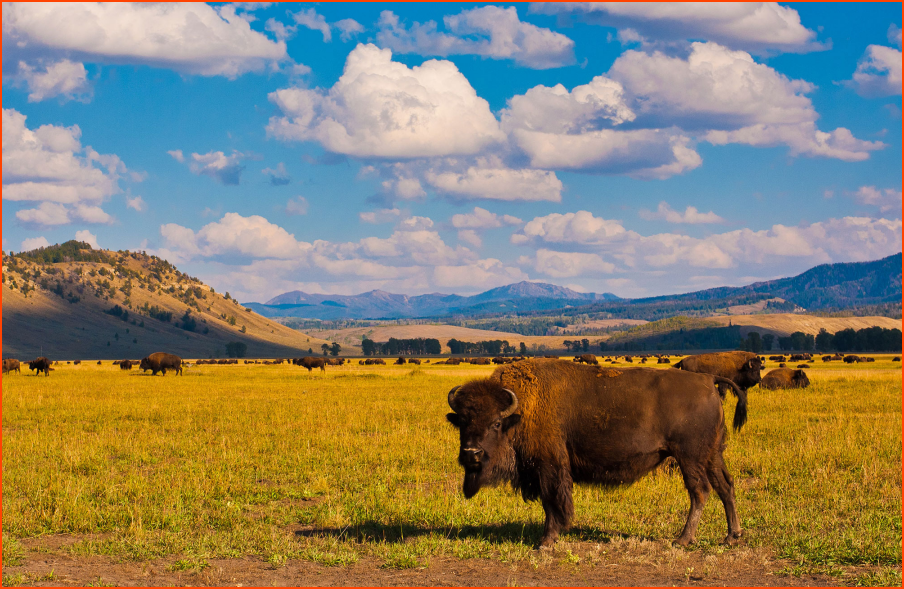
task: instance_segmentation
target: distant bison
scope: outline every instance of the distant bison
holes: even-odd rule
[[[324,358],[311,357],[309,356],[300,359],[299,365],[306,368],[310,373],[313,368],[317,368],[319,367],[322,372],[325,372],[325,368],[326,362]]]
[[[139,367],[142,371],[151,370],[153,376],[160,372],[165,376],[167,370],[173,370],[177,374],[182,375],[182,359],[176,355],[162,352],[156,352],[142,359],[139,364]]]
[[[670,364],[670,359],[666,357],[660,357],[657,362],[659,364]]]
[[[394,364],[398,365],[402,365],[406,364],[406,359],[403,357],[399,357],[395,362]]]
[[[575,362],[582,363],[590,365],[598,365],[598,361],[595,355],[591,354],[583,354],[575,357],[573,360]]]
[[[574,512],[572,489],[574,482],[611,486],[634,483],[669,457],[677,459],[692,506],[677,544],[692,544],[709,490],[715,488],[723,504],[729,525],[725,543],[735,543],[742,533],[735,505],[734,486],[722,457],[727,433],[721,399],[714,387],[714,381],[731,388],[739,399],[734,418],[734,428],[739,429],[746,418],[746,393],[729,380],[718,376],[646,368],[618,369],[589,366],[558,360],[529,360],[498,368],[489,379],[474,380],[450,390],[447,401],[454,412],[447,415],[448,421],[459,430],[460,444],[458,460],[464,471],[463,493],[469,499],[482,488],[511,482],[526,501],[540,499],[546,516],[541,546],[552,546],[561,532],[569,528]]]
[[[842,359],[846,363],[856,363],[861,361],[858,355],[847,355]]]
[[[760,384],[761,388],[772,390],[780,389],[805,388],[809,386],[810,382],[805,372],[801,369],[794,370],[789,368],[779,368],[771,371],[763,377]]]
[[[44,372],[45,376],[49,376],[49,373],[51,369],[50,367],[52,363],[48,358],[44,357],[38,357],[28,363],[31,370],[36,371],[36,375],[38,375],[42,372]]]
[[[20,363],[18,359],[13,359],[3,359],[2,368],[3,374],[7,374],[14,371],[21,374],[20,367]]]
[[[131,370],[133,366],[133,364],[131,360],[125,359],[127,360],[122,360],[118,362],[118,364],[121,370]]]
[[[705,354],[689,356],[673,365],[673,368],[694,372],[716,375],[731,380],[745,391],[760,382],[761,376],[762,363],[755,353],[735,351]]]
[[[409,358],[408,361],[409,364],[421,365],[421,360],[416,358]]]
[[[894,362],[901,362],[901,357],[897,356],[895,357],[893,357],[891,361]]]

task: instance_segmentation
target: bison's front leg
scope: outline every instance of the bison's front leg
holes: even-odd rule
[[[543,536],[540,543],[540,548],[548,548],[553,546],[557,540],[560,532],[566,531],[570,526],[574,511],[572,496],[572,478],[567,469],[544,465],[541,469],[540,478],[540,496],[546,517]]]

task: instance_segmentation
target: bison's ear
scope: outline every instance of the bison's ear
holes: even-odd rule
[[[460,428],[461,426],[460,416],[456,413],[453,412],[446,415],[447,420],[456,428]]]
[[[758,359],[757,361],[756,359],[752,359],[747,362],[747,363],[745,368],[749,370],[759,370],[763,367],[762,366]]]
[[[502,431],[506,431],[518,424],[521,420],[521,414],[513,414],[503,419],[502,424]]]

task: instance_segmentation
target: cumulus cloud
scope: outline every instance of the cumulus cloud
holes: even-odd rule
[[[59,61],[40,64],[40,70],[22,61],[19,62],[17,76],[26,84],[29,93],[27,102],[38,102],[48,99],[58,97],[63,102],[71,100],[86,102],[90,100],[91,88],[87,80],[87,72],[83,64],[64,59]]]
[[[639,211],[639,215],[642,219],[649,220],[664,220],[671,223],[695,224],[716,223],[720,223],[725,222],[723,218],[711,211],[706,213],[700,213],[696,207],[688,206],[683,213],[676,211],[665,201],[661,201],[658,206],[657,211],[653,212],[648,210],[643,209]]]
[[[288,59],[284,41],[275,42],[251,28],[246,15],[237,15],[233,6],[227,5],[216,7],[202,3],[63,3],[59,4],[35,3],[3,3],[3,58],[28,61],[33,55],[53,56],[108,63],[143,65],[173,69],[183,73],[234,78],[244,73],[276,67],[278,63]]]
[[[381,209],[377,211],[367,211],[359,213],[359,219],[363,222],[371,224],[379,224],[393,221],[397,219],[402,215],[402,211],[397,208],[392,208],[388,209]]]
[[[879,189],[874,186],[861,186],[853,195],[857,202],[863,204],[877,207],[882,213],[891,212],[897,212],[899,216],[901,215],[902,195],[902,190],[895,188],[891,188]]]
[[[520,65],[536,69],[556,68],[574,63],[574,42],[565,35],[521,21],[514,7],[504,8],[490,5],[463,11],[458,14],[444,17],[444,24],[449,33],[437,32],[437,23],[432,21],[422,24],[416,22],[406,28],[392,11],[382,11],[378,24],[377,40],[380,45],[396,52],[443,57],[457,54],[478,55],[494,59],[511,59]]]
[[[900,29],[896,29],[896,33],[890,32],[889,37],[898,44],[898,49],[880,45],[869,45],[860,59],[852,78],[847,84],[855,89],[858,94],[865,97],[877,97],[901,95],[902,81],[901,72],[902,68],[901,35]]]
[[[340,31],[340,40],[344,42],[350,41],[351,39],[364,31],[364,27],[360,23],[355,20],[350,18],[346,18],[338,21],[332,24]]]
[[[458,199],[481,199],[511,201],[545,201],[560,202],[563,185],[554,172],[524,168],[520,169],[509,168],[497,157],[481,157],[464,170],[446,169],[441,164],[425,172],[425,179],[433,188],[442,193]]]
[[[20,251],[29,251],[43,247],[48,247],[50,244],[47,239],[42,236],[41,237],[31,238],[27,238],[22,241],[20,247]]]
[[[587,277],[602,274],[611,274],[615,269],[615,265],[602,259],[599,255],[591,253],[571,252],[562,252],[545,249],[538,249],[533,257],[522,256],[519,260],[520,264],[530,266],[536,271],[554,278],[563,278],[581,276]]]
[[[236,213],[227,213],[218,221],[209,223],[196,232],[188,228],[173,223],[162,225],[160,231],[165,243],[165,247],[190,258],[194,256],[210,257],[234,255],[258,258],[292,259],[306,254],[311,248],[311,244],[297,240],[283,228],[268,221],[263,217],[255,215],[244,217]]]
[[[321,32],[324,42],[331,42],[332,36],[331,30],[324,17],[316,12],[315,8],[310,8],[299,12],[290,14],[293,19],[296,23],[309,29]]]
[[[304,196],[297,196],[294,198],[289,200],[285,208],[285,213],[289,215],[303,215],[307,214],[308,208],[308,202]]]
[[[432,228],[434,224],[430,218],[418,216],[411,216],[399,222],[395,229],[402,231],[423,231]]]
[[[496,258],[489,258],[474,261],[468,264],[448,265],[437,266],[433,271],[433,283],[438,287],[456,289],[462,288],[484,290],[530,279],[528,275],[517,267],[508,266]]]
[[[475,248],[482,248],[482,239],[476,231],[471,229],[459,230],[457,234],[459,241],[470,245]]]
[[[174,159],[180,163],[184,163],[185,159],[182,150],[170,150],[166,152]]]
[[[80,230],[75,233],[75,239],[82,242],[87,243],[95,249],[101,249],[97,241],[97,236],[91,233],[87,230]]]
[[[452,226],[458,229],[486,229],[502,227],[504,225],[519,225],[523,223],[521,219],[508,215],[498,215],[480,207],[475,207],[471,213],[453,215],[451,219]]]
[[[262,173],[268,176],[270,184],[274,186],[283,186],[289,184],[291,180],[283,162],[280,162],[275,169],[267,168],[263,169]]]
[[[801,155],[839,159],[845,161],[862,161],[868,159],[870,151],[882,149],[887,145],[880,141],[868,141],[856,139],[848,129],[840,127],[830,133],[819,131],[814,123],[802,123],[797,125],[768,125],[758,124],[732,131],[711,131],[705,134],[705,140],[715,145],[734,143],[746,144],[757,147],[788,146],[792,155]]]
[[[281,140],[316,141],[330,152],[362,157],[413,158],[474,154],[491,144],[503,141],[504,136],[486,101],[478,96],[468,81],[450,61],[431,60],[412,68],[392,60],[392,51],[367,44],[357,46],[348,56],[343,74],[333,87],[328,90],[294,87],[278,90],[268,95],[285,116],[271,118],[267,128],[268,134]]]
[[[796,10],[774,3],[625,3],[537,3],[530,6],[530,12],[543,14],[570,15],[585,22],[632,31],[628,39],[641,40],[646,37],[662,40],[711,40],[730,47],[760,53],[775,51],[804,52],[827,49],[826,45],[817,42],[815,32],[804,27]]]
[[[135,197],[126,199],[127,206],[139,212],[144,212],[147,208],[146,203],[140,195]]]
[[[245,168],[241,162],[249,156],[233,149],[233,154],[227,156],[221,151],[212,151],[205,154],[192,153],[192,160],[189,164],[189,170],[196,175],[205,175],[224,185],[238,185],[241,179],[241,175]],[[177,160],[184,163],[185,159],[180,149],[175,152],[168,152]]]

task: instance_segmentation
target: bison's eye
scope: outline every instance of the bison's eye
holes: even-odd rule
[[[493,423],[492,428],[495,430],[499,430],[501,426],[501,421],[497,421]]]

